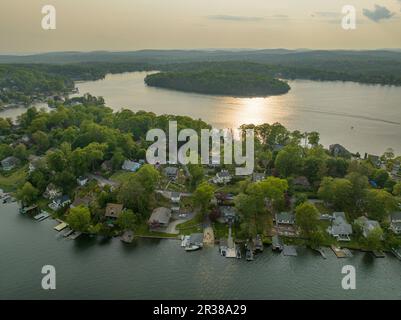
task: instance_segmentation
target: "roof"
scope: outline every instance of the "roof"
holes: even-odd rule
[[[56,197],[53,201],[55,202],[62,203],[63,203],[70,200],[69,196],[67,195],[63,195],[61,196]]]
[[[140,163],[128,160],[125,160],[122,166],[122,169],[125,170],[134,172],[138,170],[141,166],[141,164]]]
[[[331,232],[334,235],[348,235],[352,234],[352,226],[347,222],[346,217],[344,212],[334,212],[333,215],[334,219],[332,223]]]
[[[169,221],[171,217],[171,209],[163,207],[159,207],[159,208],[154,209],[150,218],[149,219],[149,223],[154,223],[167,224]]]
[[[294,223],[295,221],[295,217],[293,213],[285,212],[281,212],[276,214],[276,220],[277,222],[284,221],[289,221],[290,223]]]
[[[401,211],[396,211],[398,212],[392,212],[390,216],[391,216],[391,221],[401,221]]]
[[[123,209],[123,205],[122,204],[108,203],[106,207],[105,214],[106,217],[114,218],[118,218],[121,213]]]
[[[293,184],[295,185],[299,185],[307,187],[311,186],[310,185],[310,184],[308,180],[305,176],[299,176],[293,179]]]
[[[265,178],[265,173],[253,173],[252,178],[252,179],[254,182],[262,180]]]
[[[180,192],[171,192],[171,198],[180,198],[181,194]]]
[[[236,208],[231,206],[221,206],[219,207],[221,214],[225,217],[235,217],[236,213]]]
[[[3,166],[6,165],[17,165],[20,161],[19,159],[13,156],[10,156],[2,160],[1,161],[1,162]]]
[[[87,206],[93,201],[93,198],[89,196],[85,196],[87,197],[79,197],[75,198],[72,204],[75,207],[82,205]]]
[[[217,176],[222,177],[229,177],[230,175],[228,171],[226,170],[222,170],[221,172],[217,173]]]
[[[166,167],[164,170],[165,174],[168,175],[177,175],[178,169],[179,168],[173,167]]]

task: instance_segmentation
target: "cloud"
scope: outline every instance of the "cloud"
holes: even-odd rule
[[[386,7],[375,4],[375,10],[363,9],[363,15],[367,17],[369,19],[373,21],[378,22],[382,20],[386,20],[392,18],[394,15],[395,14],[386,8]]]
[[[242,16],[224,15],[212,15],[207,17],[209,18],[207,19],[215,20],[230,21],[249,22],[253,22],[265,20],[264,19],[263,17],[249,16]]]

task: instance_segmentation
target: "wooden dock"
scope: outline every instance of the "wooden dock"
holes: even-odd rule
[[[59,232],[68,227],[68,224],[64,222],[61,222],[60,224],[53,228],[55,229],[55,230]]]
[[[297,251],[295,246],[289,245],[284,245],[283,250],[283,255],[286,256],[297,256]]]
[[[353,256],[350,250],[345,248],[342,249],[333,245],[331,245],[331,248],[336,256],[338,257],[336,258],[344,258],[351,257]]]

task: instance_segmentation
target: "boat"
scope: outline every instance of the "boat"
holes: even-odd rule
[[[254,253],[253,242],[248,240],[247,241],[245,245],[246,251],[245,257],[247,261],[253,261],[254,259]]]
[[[397,259],[401,260],[401,248],[395,248],[395,247],[391,249],[391,251],[395,256]]]
[[[63,230],[62,236],[66,238],[67,237],[71,235],[71,234],[75,231],[70,228],[68,226],[67,228]]]
[[[237,259],[241,259],[242,257],[241,249],[239,245],[236,247],[236,257]]]
[[[184,248],[189,244],[190,240],[191,237],[188,235],[182,235],[181,238],[181,247],[185,247]]]
[[[262,239],[261,235],[257,234],[259,235],[256,235],[256,237],[254,241],[254,245],[255,251],[263,252],[264,248]]]
[[[185,251],[189,251],[187,252],[199,250],[201,247],[193,244],[189,244],[191,245],[187,245],[185,248]]]
[[[281,240],[278,235],[274,235],[272,238],[272,250],[275,251],[280,251],[280,253],[283,249],[283,244]]]

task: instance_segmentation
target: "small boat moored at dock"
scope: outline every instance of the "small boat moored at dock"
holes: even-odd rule
[[[281,240],[278,235],[274,235],[272,238],[272,250],[275,251],[280,251],[280,253],[283,249],[283,244]]]
[[[254,245],[255,251],[263,252],[264,248],[263,244],[262,237],[259,233],[254,240]]]

